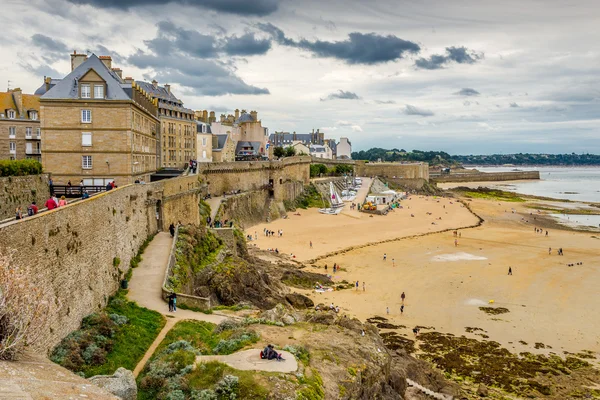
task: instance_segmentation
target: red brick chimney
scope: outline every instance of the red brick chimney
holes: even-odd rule
[[[112,60],[111,56],[100,56],[99,58],[105,65],[108,69],[112,69]]]

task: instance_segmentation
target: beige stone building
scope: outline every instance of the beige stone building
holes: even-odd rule
[[[212,149],[213,151],[213,136],[211,130],[211,126],[208,124],[197,120],[197,139],[196,141],[197,145],[196,160],[199,162],[212,162],[213,160]]]
[[[150,175],[156,171],[158,163],[158,102],[130,78],[122,79],[120,69],[112,68],[110,57],[72,53],[71,58],[72,72],[60,80],[48,79],[38,91],[43,93],[40,99],[40,108],[42,140],[42,162],[45,171],[51,173],[56,184],[64,184],[70,180],[74,186],[81,180],[87,185],[104,185],[113,180],[119,185],[132,183],[136,180],[150,182]]]
[[[222,114],[218,122],[214,120],[214,112],[209,113],[205,110],[197,112],[198,120],[210,123],[213,134],[221,135],[228,134],[234,146],[234,159],[240,159],[246,157],[269,157],[268,145],[269,133],[268,128],[262,126],[262,122],[258,118],[258,114],[255,110],[248,113],[244,110],[235,109],[234,115],[228,115]]]
[[[12,160],[25,159],[34,159],[41,161],[40,105],[38,96],[26,94],[22,93],[21,89],[17,88],[6,92],[0,92],[0,159],[8,159]]]
[[[213,162],[230,162],[235,161],[235,154],[236,146],[231,138],[230,134],[212,134],[212,144],[213,148],[212,150]]]
[[[158,100],[159,117],[160,121],[159,154],[160,161],[159,166],[165,168],[185,168],[191,159],[196,159],[196,152],[197,128],[194,111],[183,107],[183,102],[176,97],[171,91],[170,85],[166,84],[161,87],[155,79],[151,83],[140,81],[135,82],[154,99]]]

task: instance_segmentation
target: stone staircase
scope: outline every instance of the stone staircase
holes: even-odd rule
[[[274,199],[271,197],[269,197],[266,204],[265,209],[265,219],[267,223],[271,222],[271,207],[273,203]]]
[[[438,393],[426,388],[423,386],[412,380],[407,378],[406,381],[409,386],[417,389],[421,392],[431,397],[432,398],[440,400],[453,400],[454,398],[453,396],[444,394]]]

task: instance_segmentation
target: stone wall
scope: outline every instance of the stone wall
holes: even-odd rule
[[[166,229],[169,221],[176,218],[184,223],[199,223],[198,202],[200,189],[196,176],[171,179],[145,185],[129,185],[109,191],[79,202],[18,221],[11,221],[0,226],[0,253],[12,255],[11,264],[26,269],[38,286],[55,295],[62,305],[58,315],[54,316],[49,334],[51,347],[73,330],[77,329],[83,317],[105,306],[109,297],[117,290],[120,281],[129,267],[130,261],[146,238],[162,228]]]
[[[388,178],[417,179],[422,179],[429,180],[429,167],[427,163],[412,163],[408,164],[396,163],[366,163],[363,161],[356,161],[355,172],[357,176],[378,176]]]
[[[203,182],[207,184],[209,193],[216,196],[221,195],[225,192],[238,191],[250,191],[266,189],[272,184],[272,189],[276,194],[280,189],[280,185],[286,182],[300,181],[308,185],[310,174],[309,166],[311,158],[304,156],[287,158],[278,161],[250,162],[234,162],[203,164],[199,165],[199,173]]]
[[[491,181],[527,180],[533,180],[540,179],[539,171],[516,171],[512,172],[484,173],[481,172],[477,173],[454,174],[443,175],[432,177],[432,180],[439,183],[446,182],[468,182]]]
[[[427,182],[425,179],[414,179],[392,178],[385,178],[386,181],[389,182],[391,187],[397,188],[401,188],[405,190],[418,190],[422,189]]]
[[[49,190],[47,174],[35,175],[7,177],[0,178],[0,221],[9,218],[15,218],[16,207],[20,206],[24,215],[27,215],[27,208],[32,201],[36,201],[39,208],[43,208],[43,205],[50,195]]]

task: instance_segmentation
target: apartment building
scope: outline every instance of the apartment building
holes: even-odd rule
[[[23,94],[20,88],[16,88],[5,92],[0,92],[0,159],[8,159],[12,160],[27,159],[33,159],[41,161],[40,106],[39,97],[35,95]]]
[[[119,185],[131,183],[137,180],[149,182],[151,174],[157,170],[159,133],[158,102],[131,78],[122,78],[120,69],[112,67],[112,60],[110,56],[85,55],[74,52],[71,56],[72,72],[62,79],[46,79],[43,86],[39,89],[42,142],[42,163],[45,171],[51,173],[56,184],[64,184],[70,180],[75,186],[81,180],[87,185],[103,185],[113,180]]]
[[[185,168],[191,159],[196,159],[197,126],[194,111],[183,107],[183,102],[176,97],[171,91],[170,85],[159,86],[157,81],[153,80],[151,83],[140,81],[136,81],[137,85],[154,99],[158,100],[158,114],[160,122],[159,149],[159,166],[163,168]]]

